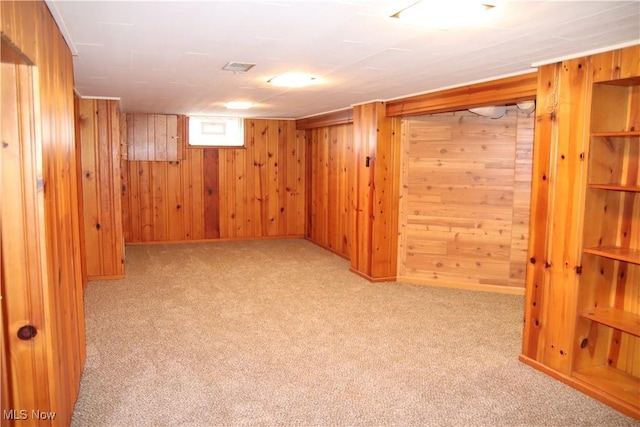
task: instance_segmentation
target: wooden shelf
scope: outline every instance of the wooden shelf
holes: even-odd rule
[[[628,262],[635,264],[640,264],[640,250],[634,249],[610,246],[601,247],[584,248],[583,252],[586,253],[601,256],[612,259],[621,261]]]
[[[575,378],[625,402],[633,407],[637,408],[640,397],[640,379],[624,372],[605,365],[602,365],[578,371],[574,371],[572,375]]]
[[[640,315],[611,307],[606,307],[602,308],[596,308],[585,310],[578,314],[582,317],[596,322],[622,331],[623,332],[636,336],[640,336]]]
[[[614,183],[608,184],[597,184],[588,184],[588,187],[594,189],[611,190],[615,191],[632,192],[640,192],[640,186],[623,185]]]
[[[593,137],[640,137],[640,131],[615,131],[611,132],[592,132],[591,135]]]

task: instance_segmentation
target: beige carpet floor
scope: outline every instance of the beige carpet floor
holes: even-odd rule
[[[523,297],[393,283],[372,284],[349,272],[349,262],[304,240],[265,240],[257,241],[138,246],[127,247],[127,279],[89,282],[86,295],[87,360],[72,426],[630,426],[637,422],[517,361],[521,346]]]

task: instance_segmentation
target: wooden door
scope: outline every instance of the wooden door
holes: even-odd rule
[[[11,425],[20,420],[31,419],[33,411],[46,411],[49,406],[49,385],[46,380],[48,365],[47,351],[48,333],[45,324],[43,291],[47,280],[46,274],[44,220],[44,190],[42,175],[42,159],[39,120],[36,107],[38,80],[34,69],[3,40],[0,79],[2,88],[1,151],[1,219],[2,281],[1,285],[2,337],[2,425]]]

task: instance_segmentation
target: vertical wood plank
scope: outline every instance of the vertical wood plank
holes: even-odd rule
[[[165,115],[153,115],[150,124],[153,123],[153,138],[150,137],[150,142],[149,147],[154,147],[155,151],[155,155],[148,154],[150,160],[164,161],[168,160],[167,154],[168,154],[169,137],[168,130],[168,117]]]
[[[138,162],[138,180],[140,191],[139,203],[141,239],[142,242],[149,242],[154,240],[154,231],[153,227],[154,223],[153,217],[154,213],[154,208],[152,190],[152,177],[151,162],[146,161]]]
[[[180,168],[182,188],[182,207],[183,229],[183,235],[180,240],[188,240],[192,239],[194,226],[192,222],[193,200],[193,190],[192,179],[194,179],[191,165],[192,159],[191,150],[185,149],[180,159]]]
[[[533,155],[532,190],[530,212],[528,254],[528,262],[526,271],[525,310],[525,326],[523,334],[523,355],[536,360],[542,356],[543,348],[540,344],[540,337],[543,325],[542,312],[546,299],[544,288],[546,257],[546,249],[549,243],[549,233],[547,227],[551,207],[550,192],[550,176],[554,122],[556,121],[557,93],[560,67],[557,63],[540,67],[538,80],[536,118]]]
[[[396,270],[397,230],[397,208],[392,207],[397,204],[397,189],[399,169],[397,164],[399,146],[396,130],[400,119],[386,117],[384,103],[378,102],[354,107],[354,150],[355,164],[354,217],[351,237],[353,242],[351,260],[351,269],[372,280],[395,280]]]
[[[191,185],[192,209],[191,213],[192,235],[193,239],[205,239],[205,220],[207,217],[205,213],[205,188],[204,151],[203,149],[196,150],[190,149],[189,153],[191,157],[190,167],[192,172],[191,177]]]
[[[352,241],[351,268],[369,276],[371,272],[371,255],[373,248],[371,229],[372,209],[372,201],[371,189],[374,184],[373,179],[373,169],[375,165],[376,138],[377,126],[377,116],[375,112],[375,104],[365,104],[354,107],[354,176],[354,190],[352,232]]]
[[[178,133],[178,115],[166,115],[167,127],[166,151],[167,161],[175,161],[179,160],[179,153],[180,137]]]
[[[167,162],[168,210],[168,221],[169,225],[168,240],[173,241],[178,241],[182,239],[184,235],[183,222],[183,195],[182,191],[183,187],[181,169],[181,162],[177,160]]]
[[[153,241],[163,241],[168,239],[168,205],[167,180],[166,176],[167,172],[167,166],[165,162],[155,162],[150,162],[151,176],[152,226],[152,233]]]
[[[101,252],[100,235],[97,227],[100,222],[99,213],[99,193],[100,189],[97,162],[97,131],[96,127],[97,121],[97,113],[94,100],[80,100],[80,118],[81,161],[83,173],[82,185],[83,189],[83,215],[85,219],[84,230],[86,246],[88,251],[85,256],[88,276],[100,276],[102,271],[102,263],[103,257]]]
[[[204,189],[204,196],[203,200],[204,204],[204,237],[208,239],[219,238],[220,234],[219,225],[219,206],[218,197],[219,193],[218,170],[218,149],[213,148],[203,149]]]
[[[85,254],[88,278],[121,277],[124,273],[123,228],[122,224],[120,156],[120,113],[116,101],[83,99],[79,103],[79,133],[81,151],[83,207],[84,227],[87,244]]]
[[[45,310],[42,292],[47,279],[43,256],[45,246],[43,204],[43,187],[37,183],[42,179],[40,167],[42,159],[38,157],[38,141],[34,129],[36,118],[34,114],[35,104],[30,86],[34,80],[27,74],[31,71],[26,65],[3,62],[0,71],[0,83],[2,87],[2,98],[1,135],[3,143],[1,161],[1,194],[4,200],[10,200],[14,203],[2,203],[2,266],[4,319],[8,328],[6,350],[8,370],[3,372],[3,389],[8,386],[13,405],[24,407],[31,405],[41,405],[46,408],[52,407],[49,400],[50,386],[47,368],[47,342],[50,338],[45,329]],[[34,325],[45,336],[38,343],[26,342],[17,338],[17,329],[24,324]],[[2,49],[11,49],[2,41]]]
[[[584,195],[582,190],[586,181],[586,172],[584,162],[572,160],[584,158],[587,148],[585,144],[589,130],[588,109],[590,102],[591,69],[590,63],[584,58],[562,62],[558,85],[560,89],[556,114],[556,125],[553,130],[551,162],[553,166],[550,181],[553,202],[550,213],[550,247],[547,251],[547,271],[545,285],[546,298],[555,304],[546,306],[543,319],[545,326],[542,331],[541,339],[544,344],[543,363],[560,372],[570,374],[573,354],[572,348],[575,325],[575,318],[567,318],[565,314],[574,311],[577,298],[577,279],[576,269],[580,264],[581,255],[582,215],[584,208]]]
[[[227,188],[231,185],[231,192],[233,195],[233,204],[234,218],[232,218],[232,237],[243,237],[250,236],[247,231],[249,222],[247,215],[247,200],[246,171],[247,167],[246,158],[246,150],[241,149],[237,149],[233,151],[234,164],[233,175],[229,177],[231,181],[225,183]]]

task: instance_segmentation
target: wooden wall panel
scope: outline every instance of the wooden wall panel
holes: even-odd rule
[[[637,123],[638,99],[628,87],[592,84],[618,79],[637,77],[640,69],[640,45],[540,67],[537,95],[539,103],[536,115],[529,250],[528,254],[525,319],[521,360],[633,417],[638,417],[639,340],[617,328],[598,325],[599,318],[580,311],[609,306],[632,314],[638,312],[638,270],[636,265],[590,254],[583,247],[614,244],[633,247],[640,233],[629,228],[638,214],[638,199],[629,192],[604,191],[587,188],[587,183],[624,182],[624,178],[637,179],[637,154],[627,150],[638,145],[634,138],[601,138],[589,133],[629,131]]]
[[[304,187],[305,183],[304,168],[305,147],[296,141],[295,122],[272,120],[245,120],[246,147],[240,148],[203,148],[177,147],[185,159],[174,161],[123,161],[122,189],[123,207],[130,210],[123,213],[126,242],[131,243],[232,238],[302,236],[304,232]],[[186,142],[186,129],[178,120],[180,138]]]
[[[38,422],[32,419],[34,425],[69,425],[79,386],[85,355],[80,232],[81,226],[78,211],[78,184],[74,130],[74,104],[72,58],[67,46],[44,2],[0,2],[3,39],[14,45],[29,64],[36,64],[33,109],[35,128],[41,156],[26,160],[42,169],[42,180],[35,183],[40,192],[44,189],[44,205],[43,209],[45,244],[41,248],[43,269],[40,280],[39,296],[31,301],[32,310],[41,310],[42,321],[34,320],[39,333],[32,343],[34,351],[45,351],[47,364],[30,364],[33,381],[20,381],[9,379],[15,386],[9,399],[11,403],[19,402],[21,407],[57,412],[55,419]],[[3,336],[13,337],[23,322],[10,322],[4,325]],[[4,271],[4,286],[14,285],[35,288],[22,281],[16,281]],[[25,236],[25,242],[31,252],[37,243],[33,236]],[[5,315],[8,302],[3,299],[3,311]],[[44,401],[37,400],[43,392],[47,395]],[[12,358],[11,364],[19,362]],[[3,231],[3,240],[8,237]],[[8,351],[12,351],[10,342]]]
[[[218,174],[219,150],[215,148],[208,148],[203,150],[204,193],[204,237],[208,239],[212,239],[220,237],[219,204],[219,178]],[[236,181],[232,181],[232,186]]]
[[[7,318],[2,319],[6,346],[1,356],[6,359],[6,369],[2,373],[3,388],[8,390],[9,395],[3,398],[3,409],[50,407],[49,396],[50,379],[47,375],[47,339],[43,291],[47,286],[46,264],[43,257],[46,252],[45,230],[43,209],[44,201],[43,187],[37,183],[42,180],[41,141],[36,129],[34,90],[38,83],[34,81],[32,67],[5,62],[5,49],[13,49],[2,42],[3,59],[0,77],[2,88],[2,109],[1,134],[3,146],[1,159],[2,183],[0,194],[3,200],[1,213],[2,261],[2,310]],[[30,324],[37,329],[43,340],[22,341],[17,336],[18,327]],[[41,382],[41,387],[35,386]]]
[[[519,110],[516,125],[516,134],[513,206],[511,225],[510,263],[509,286],[518,287],[524,287],[526,276],[527,256],[529,236],[529,222],[531,199],[531,191],[535,113],[528,114]]]
[[[351,227],[351,270],[372,281],[388,281],[396,279],[397,267],[399,189],[400,167],[400,126],[401,122],[399,117],[385,117],[385,103],[375,102],[354,107],[354,124],[352,186],[353,197]]]
[[[82,199],[84,226],[84,235],[86,247],[85,257],[87,269],[88,279],[120,278],[124,276],[124,239],[122,227],[120,187],[120,113],[117,101],[86,99],[80,99],[79,104],[79,131],[81,166]]]
[[[529,192],[533,135],[533,117],[520,112],[512,105],[502,119],[490,119],[465,111],[404,119],[403,136],[401,232],[398,276],[404,280],[444,285],[511,292],[518,292],[508,287],[523,288],[528,232]]]
[[[180,143],[178,133],[178,123],[179,117],[176,115],[168,115],[136,113],[130,113],[126,115],[127,125],[127,157],[129,160],[148,161],[177,161],[183,150],[178,148]],[[181,126],[185,124],[182,116],[179,121],[182,121]]]
[[[453,111],[483,106],[504,105],[534,99],[536,95],[537,83],[537,72],[533,72],[525,74],[499,79],[456,88],[398,99],[386,103],[386,115],[390,117],[401,116],[411,116]]]
[[[350,258],[351,208],[352,203],[351,180],[351,172],[353,168],[353,125],[347,124],[315,128],[305,131],[308,153],[307,162],[310,169],[308,193],[309,203],[309,223],[307,227],[306,236],[309,240],[346,258]]]
[[[296,139],[295,122],[283,120],[253,120],[245,120],[245,147],[237,149],[220,149],[220,237],[228,238],[279,236],[301,236],[304,232],[304,194],[304,164],[305,146]]]

